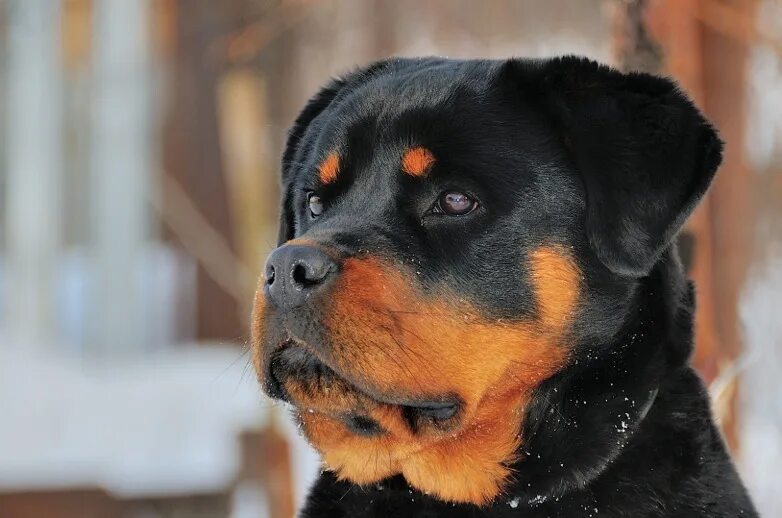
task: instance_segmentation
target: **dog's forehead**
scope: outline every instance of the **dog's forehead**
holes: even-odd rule
[[[374,155],[398,151],[400,146],[411,145],[447,127],[452,121],[448,119],[461,110],[477,105],[487,89],[486,78],[452,65],[447,66],[392,72],[373,78],[341,97],[319,116],[320,123],[312,126],[316,134],[312,135],[316,159],[322,161],[334,154],[342,156],[365,153],[370,145]]]
[[[429,110],[439,108],[454,100],[457,94],[477,93],[485,89],[487,84],[485,75],[476,74],[474,68],[461,64],[448,63],[420,68],[405,69],[397,71],[392,70],[367,80],[363,85],[351,91],[336,108],[336,116],[345,121],[363,117],[370,113],[380,120],[392,121],[403,113],[413,110]]]

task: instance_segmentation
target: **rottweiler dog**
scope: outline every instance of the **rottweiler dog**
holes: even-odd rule
[[[290,403],[303,433],[322,456],[323,469],[301,513],[305,517],[752,517],[757,515],[712,418],[707,392],[691,366],[694,290],[684,276],[674,241],[681,226],[709,185],[721,159],[722,144],[713,128],[671,80],[640,73],[623,73],[581,57],[565,57],[543,60],[457,60],[433,58],[383,60],[329,83],[308,102],[292,127],[282,161],[283,195],[278,247],[270,254],[257,291],[252,321],[253,362],[267,395]]]

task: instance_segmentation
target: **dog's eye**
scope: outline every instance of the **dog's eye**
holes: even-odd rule
[[[464,193],[456,191],[444,191],[439,197],[435,206],[435,211],[444,214],[458,216],[465,215],[476,209],[478,205],[477,201]]]
[[[322,201],[320,196],[313,192],[308,193],[308,205],[312,218],[317,217],[321,215],[324,209],[324,205]]]

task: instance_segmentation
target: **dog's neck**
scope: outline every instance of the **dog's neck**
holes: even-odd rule
[[[531,406],[527,410],[523,428],[522,460],[514,467],[516,476],[507,493],[533,504],[548,498],[558,498],[575,489],[583,489],[599,476],[628,446],[656,401],[661,385],[668,374],[685,366],[692,350],[692,317],[694,305],[692,286],[685,281],[679,263],[672,256],[672,252],[661,260],[650,276],[639,281],[634,303],[629,311],[623,328],[608,344],[579,344],[577,356],[572,365],[540,386]]]

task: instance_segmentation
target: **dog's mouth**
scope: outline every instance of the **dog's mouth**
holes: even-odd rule
[[[265,378],[265,390],[270,397],[290,403],[300,412],[322,414],[342,422],[347,429],[354,434],[368,437],[384,435],[387,431],[372,414],[387,412],[398,412],[412,433],[433,427],[441,430],[452,429],[458,420],[462,404],[458,397],[449,395],[433,398],[419,398],[381,393],[361,386],[349,376],[338,373],[317,356],[306,344],[288,339],[273,353],[268,363]]]

